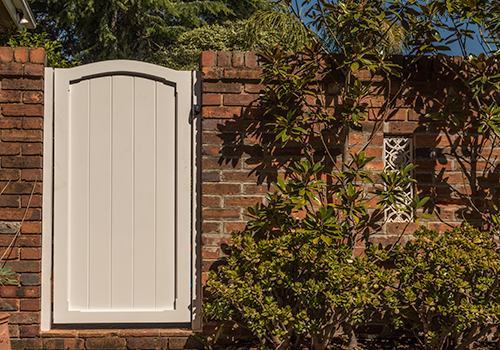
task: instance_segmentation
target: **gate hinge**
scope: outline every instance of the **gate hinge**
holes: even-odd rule
[[[194,120],[195,116],[200,114],[201,112],[201,106],[199,105],[193,105],[191,114],[190,115],[190,121],[189,119],[190,125]]]

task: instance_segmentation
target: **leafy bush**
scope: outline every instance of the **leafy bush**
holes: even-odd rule
[[[252,331],[265,345],[278,349],[287,349],[309,341],[309,348],[317,350],[326,348],[335,332],[343,325],[349,333],[351,323],[363,320],[363,311],[367,305],[378,304],[378,293],[390,275],[365,258],[352,258],[352,251],[335,233],[335,218],[331,216],[333,209],[320,208],[314,213],[308,213],[304,219],[296,218],[293,211],[295,205],[277,191],[266,196],[267,203],[248,208],[248,215],[252,217],[244,231],[232,233],[234,244],[227,262],[218,272],[212,272],[207,285],[212,298],[211,302],[204,305],[204,315],[218,320],[235,322]],[[333,239],[321,239],[322,235]]]
[[[47,66],[57,68],[69,68],[80,64],[80,62],[76,61],[71,62],[63,57],[60,51],[62,45],[59,40],[51,40],[46,33],[36,33],[28,32],[25,27],[23,30],[13,33],[5,32],[0,35],[0,46],[19,47],[30,47],[28,48],[39,47],[45,49],[47,56]]]
[[[421,227],[415,234],[416,240],[410,243],[403,249],[398,249],[390,256],[395,265],[394,273],[398,283],[389,287],[383,292],[384,299],[383,304],[391,316],[395,327],[410,329],[426,349],[438,350],[443,349],[465,349],[483,336],[494,327],[500,325],[500,252],[491,235],[473,228],[469,224],[465,224],[443,234]]]

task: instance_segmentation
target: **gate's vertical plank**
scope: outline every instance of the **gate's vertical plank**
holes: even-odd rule
[[[171,282],[176,281],[175,274],[175,222],[175,174],[176,164],[175,160],[176,138],[176,128],[175,89],[157,81],[157,109],[158,113],[157,122],[157,179],[156,232],[156,308],[165,309],[173,309],[175,297],[176,284]]]
[[[70,144],[71,156],[69,157],[70,191],[72,198],[69,208],[69,260],[69,294],[70,308],[87,310],[89,306],[88,284],[90,275],[89,270],[88,250],[89,230],[89,205],[88,201],[89,187],[88,165],[89,161],[89,117],[90,113],[89,106],[89,81],[83,81],[71,86],[70,93]]]
[[[133,194],[134,182],[133,174],[134,158],[134,78],[129,76],[113,76],[112,139],[112,160],[112,251],[111,276],[112,280],[111,301],[111,308],[117,310],[132,309],[133,305],[133,233],[133,219],[134,215],[133,206],[134,198]]]
[[[134,215],[134,267],[133,271],[134,277],[134,309],[154,309],[155,303],[155,224],[155,188],[156,178],[155,174],[156,144],[156,103],[155,82],[143,78],[135,77],[135,157],[134,196],[135,200]]]
[[[110,309],[111,257],[111,135],[111,77],[103,77],[91,80],[90,85],[90,143],[89,147],[90,159],[89,166],[90,186],[89,201],[90,237],[89,243],[90,249],[89,263],[90,269],[89,294],[89,305],[92,310],[103,310]]]

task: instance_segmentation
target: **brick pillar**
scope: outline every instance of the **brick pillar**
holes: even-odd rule
[[[33,338],[38,336],[40,327],[40,292],[41,246],[42,163],[44,71],[46,64],[46,52],[40,48],[21,48],[0,47],[0,132],[1,136],[0,147],[0,215],[0,254],[4,254],[8,246],[12,243],[7,264],[17,273],[16,277],[20,286],[0,286],[0,311],[11,313],[10,322],[10,333],[14,348],[27,348],[42,342],[38,339],[28,339],[26,345],[16,338]],[[28,208],[32,191],[33,195]]]

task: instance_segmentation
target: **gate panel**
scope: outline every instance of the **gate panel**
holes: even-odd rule
[[[188,122],[191,106],[191,72],[179,72],[141,62],[121,61],[108,61],[75,68],[55,70],[54,225],[54,323],[161,322],[191,322],[191,201],[189,197],[191,182],[191,127]]]

